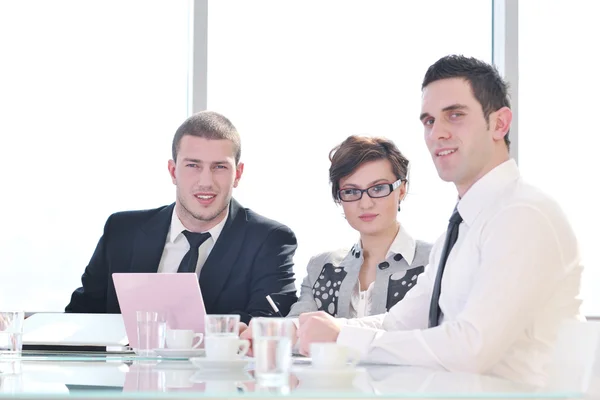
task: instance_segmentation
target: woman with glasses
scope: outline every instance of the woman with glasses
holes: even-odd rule
[[[333,198],[335,202],[341,205],[349,225],[359,233],[359,240],[349,249],[341,249],[317,255],[311,259],[307,268],[307,275],[302,284],[300,298],[287,316],[294,317],[306,312],[322,310],[336,317],[354,318],[384,313],[404,297],[409,290],[415,286],[418,275],[422,273],[428,261],[431,245],[412,238],[398,221],[397,216],[401,203],[407,192],[408,161],[391,141],[381,138],[351,136],[330,152],[331,166],[329,170]]]

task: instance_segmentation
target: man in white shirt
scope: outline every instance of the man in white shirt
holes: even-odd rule
[[[307,355],[312,342],[334,341],[357,349],[365,361],[439,368],[451,371],[484,373],[526,383],[543,384],[558,329],[562,322],[579,319],[581,264],[576,238],[561,208],[548,196],[522,180],[516,162],[509,157],[509,132],[512,116],[505,83],[494,67],[475,59],[461,56],[448,56],[439,60],[428,69],[422,85],[422,109],[420,118],[424,127],[425,140],[439,175],[443,180],[455,183],[459,199],[446,235],[437,241],[431,253],[429,263],[414,289],[386,314],[353,320],[337,320],[322,312],[300,315],[299,339],[301,352]]]

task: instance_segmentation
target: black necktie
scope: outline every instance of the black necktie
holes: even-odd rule
[[[195,272],[198,260],[199,254],[199,246],[211,236],[210,233],[198,233],[190,232],[186,230],[182,232],[187,239],[190,245],[190,249],[184,256],[178,268],[178,272]]]
[[[462,218],[456,208],[450,218],[444,245],[437,273],[432,295],[429,314],[429,327],[432,328],[438,326],[441,314],[441,310],[439,304],[439,300],[441,292],[441,286],[444,269],[449,255],[458,237],[459,230],[459,226],[463,219]]]

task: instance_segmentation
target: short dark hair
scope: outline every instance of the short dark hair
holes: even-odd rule
[[[241,157],[241,141],[240,136],[237,130],[230,120],[218,113],[210,111],[202,111],[194,114],[185,120],[177,130],[174,136],[172,144],[172,157],[175,162],[182,137],[188,135],[205,138],[211,140],[222,140],[224,139],[232,141],[234,146],[235,160],[237,166]]]
[[[329,171],[329,176],[332,189],[332,195],[335,202],[339,202],[338,193],[340,189],[340,180],[345,177],[351,174],[362,165],[367,162],[383,159],[387,159],[391,164],[393,172],[397,179],[407,180],[409,161],[402,154],[392,141],[384,138],[360,136],[352,135],[330,151],[329,157],[331,164]]]
[[[453,78],[461,78],[469,82],[474,96],[481,106],[486,120],[489,125],[489,115],[503,107],[510,107],[510,102],[508,94],[508,84],[500,75],[497,69],[492,65],[472,57],[468,57],[461,55],[450,55],[441,58],[428,68],[422,83],[422,90],[431,83],[439,80]],[[503,137],[507,147],[510,148],[509,132]]]

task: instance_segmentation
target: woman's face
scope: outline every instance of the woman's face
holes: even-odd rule
[[[389,196],[376,198],[371,197],[364,191],[360,200],[352,201],[341,201],[346,219],[351,226],[362,234],[369,235],[375,235],[384,232],[397,224],[398,203],[404,198],[406,191],[406,182],[402,182],[399,188],[392,191]],[[351,189],[366,189],[376,186],[378,188],[371,189],[372,193],[385,193],[386,189],[383,185],[393,184],[397,179],[393,172],[391,162],[385,159],[364,163],[352,174],[340,179],[340,190],[351,194]]]

